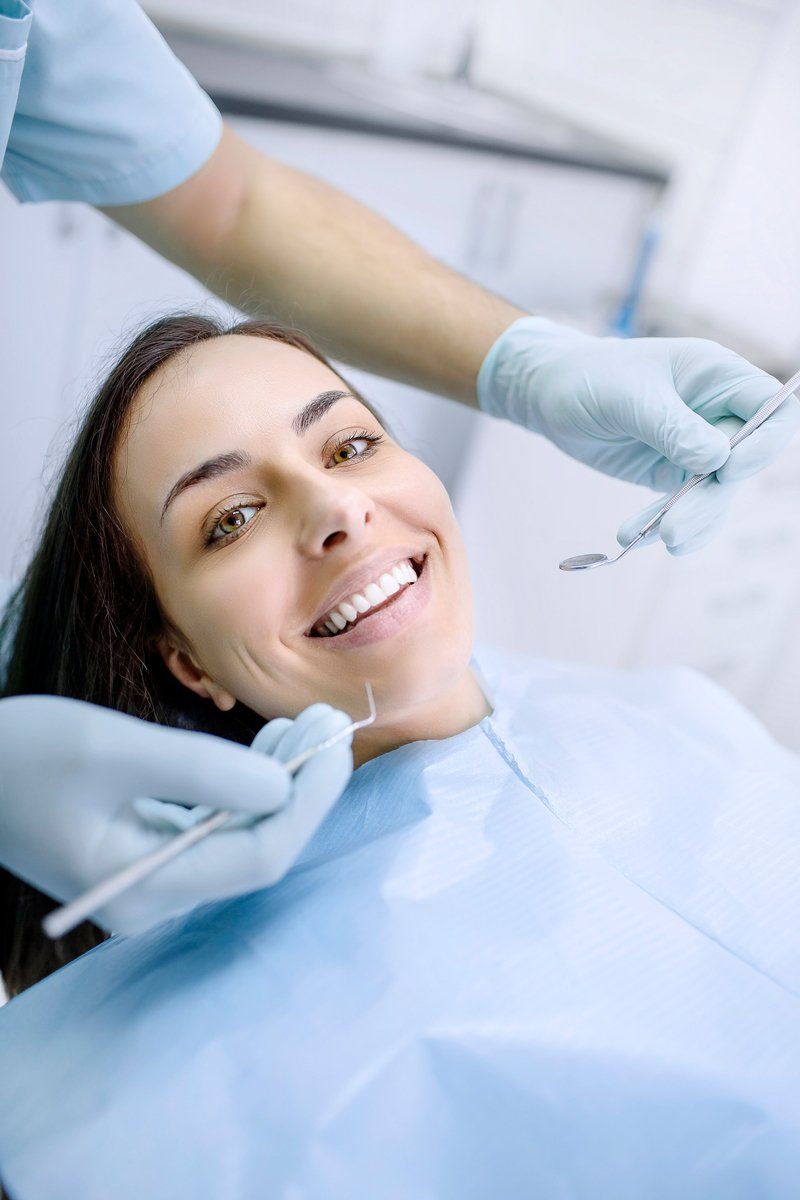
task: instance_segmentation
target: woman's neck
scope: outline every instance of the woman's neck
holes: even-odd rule
[[[441,740],[458,734],[478,724],[492,709],[472,670],[467,668],[463,676],[447,693],[437,696],[434,702],[420,705],[392,719],[390,715],[384,720],[379,710],[376,724],[366,727],[355,734],[353,745],[354,768],[401,745],[420,740]]]

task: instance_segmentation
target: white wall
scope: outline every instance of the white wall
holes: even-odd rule
[[[713,318],[739,340],[765,346],[789,374],[795,370],[800,359],[800,57],[800,4],[787,4],[769,53],[753,82],[728,147],[723,168],[716,175],[713,192],[696,227],[679,298],[687,311]]]
[[[774,369],[792,370],[800,351],[800,329],[795,315],[800,309],[800,150],[796,133],[800,119],[800,5],[794,0],[561,0],[555,5],[542,0],[498,0],[483,8],[474,75],[479,83],[543,107],[658,158],[673,173],[661,220],[662,240],[648,285],[648,313],[665,328],[707,330],[711,335],[767,360]]]

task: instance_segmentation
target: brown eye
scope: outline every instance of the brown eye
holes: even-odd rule
[[[379,438],[371,437],[355,437],[339,445],[333,453],[333,460],[335,464],[348,461],[353,458],[363,456],[367,451],[372,443],[379,441]],[[355,448],[359,442],[366,448],[359,451]],[[337,459],[340,454],[343,457]]]
[[[226,515],[219,523],[219,527],[224,533],[232,532],[245,524],[245,516],[241,509],[236,509]]]
[[[249,523],[252,518],[246,514],[254,514],[260,510],[258,505],[245,505],[233,508],[222,514],[211,532],[210,541],[220,541],[237,533]]]

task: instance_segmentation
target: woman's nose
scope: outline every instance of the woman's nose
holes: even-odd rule
[[[306,501],[307,506],[302,525],[300,540],[300,550],[310,557],[323,557],[350,542],[351,550],[369,536],[368,527],[375,517],[375,505],[369,496],[360,489],[343,485],[340,480],[333,486],[317,487]]]

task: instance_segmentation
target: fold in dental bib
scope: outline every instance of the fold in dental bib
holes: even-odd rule
[[[698,674],[684,669],[625,673],[513,658],[483,646],[475,654],[495,710],[478,725],[450,739],[411,743],[362,766],[297,866],[278,887],[196,912],[135,939],[114,938],[0,1009],[0,1172],[14,1200],[381,1200],[727,1200],[800,1196],[800,759],[778,745],[729,697]]]

